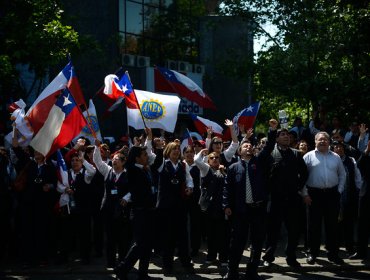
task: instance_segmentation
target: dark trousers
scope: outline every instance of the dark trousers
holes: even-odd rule
[[[53,242],[54,234],[51,226],[53,212],[47,203],[42,204],[42,203],[37,204],[31,203],[29,204],[24,204],[20,205],[20,215],[21,243],[20,254],[25,262],[35,261],[45,261],[55,252],[52,252],[55,247],[55,243]]]
[[[299,225],[300,221],[300,211],[302,203],[302,198],[298,195],[292,198],[282,198],[274,197],[272,198],[270,210],[267,216],[266,246],[266,251],[263,259],[272,263],[275,259],[274,254],[276,250],[280,235],[281,226],[283,221],[287,231],[287,242],[286,251],[285,251],[287,259],[296,259],[296,250],[298,243],[300,231]]]
[[[119,261],[123,261],[131,245],[132,237],[132,230],[131,223],[128,217],[116,217],[113,215],[108,215],[106,212],[104,215],[106,239],[106,252],[107,262],[108,266],[113,267],[116,265],[116,255],[118,250]]]
[[[194,201],[190,201],[188,208],[190,227],[190,246],[193,253],[194,253],[198,252],[201,246],[202,230],[202,226],[203,228],[202,222],[203,214],[198,203]]]
[[[228,253],[230,241],[230,224],[228,220],[225,220],[225,216],[220,216],[216,217],[211,214],[206,214],[207,243],[207,250],[208,248],[207,256],[207,260],[212,260],[216,259],[218,253],[220,262],[227,262],[228,258]]]
[[[257,269],[260,262],[261,254],[265,231],[265,226],[266,208],[264,203],[261,206],[252,208],[247,206],[247,213],[240,214],[235,212],[232,216],[232,224],[231,239],[229,259],[229,274],[233,275],[237,274],[238,268],[250,232],[250,240],[252,247],[248,264],[247,265],[247,274],[253,274],[257,273]]]
[[[179,257],[183,265],[188,265],[190,262],[188,235],[187,224],[187,214],[185,208],[179,207],[180,208],[162,209],[158,209],[158,216],[160,224],[161,239],[163,260],[163,266],[167,268],[172,268],[175,248],[177,245]]]
[[[339,223],[339,227],[341,231],[341,238],[344,243],[347,252],[349,253],[353,253],[354,247],[354,234],[355,224],[358,218],[358,203],[354,202],[350,202],[352,203],[347,203],[341,206],[341,218]]]
[[[145,277],[148,273],[149,263],[152,249],[152,245],[154,230],[154,209],[133,209],[132,212],[133,243],[125,259],[118,265],[118,269],[125,274],[129,272],[138,260],[140,260],[139,267],[139,273],[141,277]]]
[[[368,246],[368,242],[370,235],[370,190],[367,190],[366,194],[362,197],[360,198],[359,209],[358,233],[357,248],[357,250],[360,255],[367,256]]]
[[[91,220],[92,216],[91,212],[87,210],[84,211],[80,210],[82,211],[77,210],[75,220],[76,224],[75,224],[77,232],[77,236],[79,247],[80,258],[85,262],[89,262],[90,258],[91,250]]]
[[[328,189],[324,189],[308,188],[308,193],[312,200],[311,206],[309,208],[308,241],[309,253],[316,257],[318,256],[321,243],[321,228],[322,220],[324,221],[325,231],[326,247],[329,256],[337,256],[339,248],[338,243],[338,221],[339,207],[340,195],[336,187]]]
[[[93,211],[92,219],[93,225],[92,229],[93,237],[93,241],[94,249],[97,255],[97,256],[101,256],[103,251],[104,235],[104,226],[102,213],[98,210]]]

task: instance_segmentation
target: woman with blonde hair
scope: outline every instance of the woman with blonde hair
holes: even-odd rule
[[[166,274],[171,274],[173,269],[174,253],[177,244],[179,258],[184,268],[192,272],[193,268],[191,262],[188,245],[187,217],[186,204],[186,199],[191,195],[193,187],[193,181],[189,171],[189,166],[181,160],[180,144],[176,141],[167,144],[163,152],[163,160],[161,165],[157,169],[159,177],[157,202],[156,206],[158,213],[161,240],[162,245],[163,269]],[[147,143],[151,142],[151,133],[148,133]],[[151,148],[150,143],[146,148]]]
[[[226,267],[228,259],[229,229],[229,221],[225,219],[225,215],[222,206],[222,196],[224,187],[226,183],[226,175],[225,168],[220,163],[220,154],[216,152],[212,152],[208,154],[207,164],[204,162],[203,157],[207,155],[209,149],[203,149],[195,156],[195,163],[200,170],[202,181],[202,192],[206,192],[208,199],[208,207],[203,207],[203,211],[205,211],[206,219],[207,245],[208,249],[206,263],[210,264],[215,261],[218,253],[218,258],[222,266]]]

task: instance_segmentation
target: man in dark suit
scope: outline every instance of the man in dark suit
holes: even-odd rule
[[[303,187],[307,179],[307,168],[303,159],[298,150],[289,147],[290,143],[289,131],[285,128],[277,130],[276,145],[272,153],[273,160],[273,164],[270,175],[270,183],[271,189],[270,206],[268,210],[266,250],[265,255],[262,257],[264,261],[264,266],[270,266],[275,259],[274,254],[278,243],[280,230],[283,221],[288,234],[286,250],[286,260],[288,265],[292,267],[300,267],[300,263],[296,261],[296,249],[298,244],[300,229],[297,225],[300,221],[300,210],[304,204],[299,192]]]
[[[264,221],[266,214],[266,204],[268,193],[267,182],[272,160],[271,153],[274,147],[277,124],[277,120],[270,120],[270,129],[267,144],[256,157],[253,153],[253,147],[251,143],[247,142],[242,142],[239,148],[239,152],[241,159],[239,162],[232,164],[229,168],[227,179],[227,185],[224,190],[224,198],[223,207],[226,215],[232,217],[232,231],[228,272],[224,279],[233,280],[238,278],[238,268],[248,237],[249,229],[251,234],[250,238],[252,247],[249,262],[247,266],[246,279],[251,280],[256,280],[260,279],[257,270],[260,260],[264,235]]]
[[[134,241],[126,257],[115,269],[115,271],[119,279],[127,279],[127,274],[140,258],[139,269],[139,279],[142,280],[152,279],[148,274],[148,269],[152,245],[152,235],[154,231],[154,212],[155,208],[154,201],[153,182],[148,163],[148,154],[145,147],[139,146],[133,146],[129,153],[129,158],[127,166],[128,172],[128,184],[131,195],[132,209],[133,235]],[[160,156],[157,160],[161,161]]]

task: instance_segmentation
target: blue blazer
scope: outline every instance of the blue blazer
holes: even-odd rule
[[[254,202],[266,201],[268,197],[268,187],[269,175],[273,160],[271,154],[275,144],[276,131],[270,131],[268,134],[268,140],[266,145],[258,155],[252,157],[247,166],[243,160],[238,161],[230,166],[227,175],[227,184],[224,189],[223,198],[223,208],[231,208],[233,212],[240,213],[246,213],[247,209],[246,204],[246,171],[248,170],[249,177],[251,185],[253,198]]]

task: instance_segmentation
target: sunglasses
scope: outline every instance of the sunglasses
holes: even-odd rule
[[[214,160],[215,159],[219,159],[219,157],[209,157],[209,159]]]

